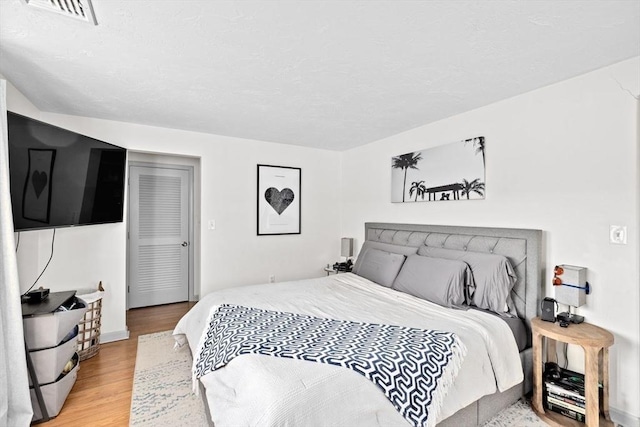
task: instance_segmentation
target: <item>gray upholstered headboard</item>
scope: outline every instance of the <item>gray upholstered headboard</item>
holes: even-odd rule
[[[530,320],[539,315],[540,301],[542,297],[541,246],[542,231],[529,229],[492,228],[453,226],[406,224],[384,223],[365,223],[365,237],[367,241],[390,243],[397,245],[417,247],[424,245],[452,249],[499,254],[508,258],[517,275],[517,280],[512,292],[512,297],[516,306],[517,313],[526,323],[530,331]]]

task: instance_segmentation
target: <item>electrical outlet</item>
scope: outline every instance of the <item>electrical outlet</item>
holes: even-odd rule
[[[269,283],[275,283],[275,275],[270,275],[269,278]]]
[[[610,225],[610,243],[614,244],[627,245],[627,226]]]

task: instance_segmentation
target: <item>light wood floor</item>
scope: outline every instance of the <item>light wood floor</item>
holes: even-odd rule
[[[127,322],[130,332],[130,339],[111,343],[101,344],[97,355],[81,362],[78,377],[59,415],[49,422],[38,424],[45,427],[63,426],[67,427],[106,426],[129,426],[129,419],[133,378],[137,348],[138,336],[173,329],[178,321],[195,303],[179,303],[166,305],[128,310]]]

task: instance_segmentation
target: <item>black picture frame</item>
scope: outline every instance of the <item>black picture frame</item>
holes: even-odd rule
[[[257,164],[257,215],[256,219],[258,236],[273,235],[301,234],[301,168],[284,166]]]

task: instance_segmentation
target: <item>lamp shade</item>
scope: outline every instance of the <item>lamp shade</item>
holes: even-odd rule
[[[586,296],[588,292],[589,286],[586,280],[586,276],[587,268],[563,264],[556,267],[556,274],[554,277],[555,298],[558,303],[576,307],[583,306],[586,302]]]
[[[341,241],[341,256],[344,257],[348,257],[346,258],[353,256],[353,243],[354,239],[352,238],[342,238]]]
[[[567,305],[575,307],[580,307],[586,303],[586,289],[573,286],[565,285],[564,284],[559,286],[555,287],[555,298],[558,303]]]

